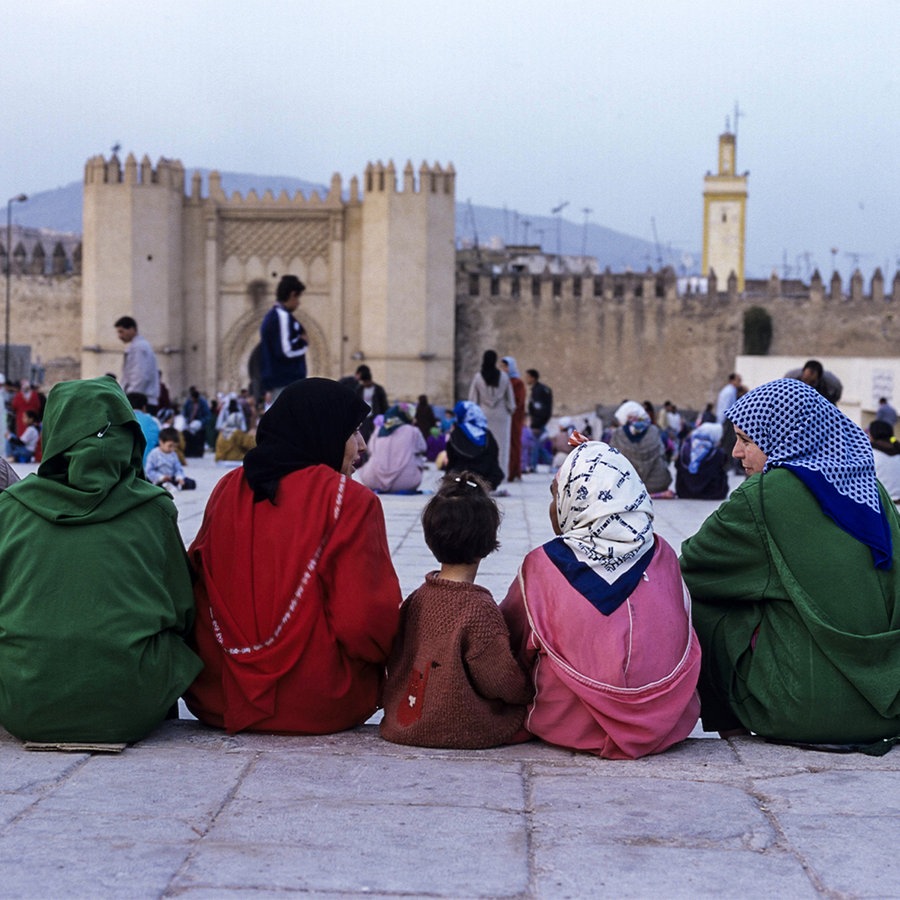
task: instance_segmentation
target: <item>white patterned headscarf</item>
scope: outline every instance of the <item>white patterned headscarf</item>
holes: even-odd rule
[[[593,441],[581,444],[567,456],[557,475],[557,513],[562,540],[578,562],[587,566],[607,584],[611,584],[635,566],[654,546],[652,502],[643,483],[632,465],[625,456],[603,442]]]
[[[787,468],[800,478],[815,496],[823,510],[842,529],[871,548],[876,567],[889,570],[892,557],[892,543],[888,521],[879,496],[871,446],[863,430],[814,389],[797,379],[783,378],[762,385],[747,393],[726,411],[726,417],[752,440],[768,457],[762,473],[777,467]]]

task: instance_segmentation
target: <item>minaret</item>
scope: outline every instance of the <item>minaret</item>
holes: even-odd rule
[[[726,131],[719,136],[718,159],[718,174],[707,173],[704,179],[704,208],[702,274],[707,277],[711,269],[715,271],[719,284],[725,284],[732,271],[736,274],[738,291],[744,291],[745,279],[744,262],[745,258],[746,208],[748,193],[748,173],[736,175],[736,137],[726,126]]]

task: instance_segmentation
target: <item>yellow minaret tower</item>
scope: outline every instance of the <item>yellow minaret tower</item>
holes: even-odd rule
[[[745,273],[744,269],[745,247],[746,206],[748,194],[748,174],[736,175],[736,136],[726,127],[726,132],[719,136],[718,157],[718,174],[707,173],[704,179],[704,212],[702,274],[707,277],[713,269],[721,285],[733,271],[737,278],[737,291],[744,291]]]

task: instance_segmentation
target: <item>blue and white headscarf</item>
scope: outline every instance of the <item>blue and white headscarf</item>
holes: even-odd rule
[[[723,435],[723,428],[722,424],[706,422],[696,427],[691,433],[686,443],[688,454],[688,471],[692,474],[696,474],[704,460],[719,446]]]
[[[516,378],[520,377],[519,371],[517,367],[517,363],[515,358],[510,356],[505,356],[501,358],[508,368],[508,374],[510,378],[516,377]]]
[[[817,499],[824,513],[848,534],[870,547],[876,568],[891,569],[892,543],[889,524],[879,496],[871,446],[863,430],[849,419],[813,388],[796,379],[783,378],[764,384],[746,394],[727,410],[726,417],[752,440],[768,457],[762,473],[776,467],[787,468],[800,478]]]
[[[626,401],[614,412],[614,418],[619,422],[628,438],[633,442],[639,441],[652,424],[649,415],[643,405],[635,401]]]
[[[384,414],[383,421],[378,431],[378,437],[386,437],[390,435],[401,426],[405,424],[412,424],[412,419],[407,404],[400,403],[390,407]]]
[[[471,401],[459,401],[454,408],[454,414],[456,418],[456,427],[459,427],[473,444],[482,448],[486,444],[488,428],[487,420],[480,406]]]

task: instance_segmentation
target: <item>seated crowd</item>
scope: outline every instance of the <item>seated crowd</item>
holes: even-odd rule
[[[381,737],[399,744],[458,749],[484,748],[534,739],[612,759],[633,759],[663,751],[686,738],[698,723],[725,736],[751,732],[776,741],[884,753],[900,735],[900,520],[890,492],[878,481],[873,446],[891,460],[899,455],[883,429],[868,436],[820,393],[796,378],[779,379],[747,392],[726,410],[746,479],[729,495],[722,425],[704,420],[684,431],[672,455],[677,496],[724,500],[681,549],[681,557],[654,529],[653,499],[675,496],[662,433],[639,402],[622,403],[607,441],[594,440],[562,422],[550,478],[549,539],[526,554],[499,604],[476,580],[481,561],[498,547],[500,514],[496,501],[507,461],[478,402],[458,402],[447,433],[422,396],[418,409],[398,403],[376,418],[357,390],[326,378],[305,378],[286,387],[257,422],[252,442],[237,447],[243,461],[220,479],[210,495],[199,532],[185,553],[168,487],[189,488],[177,454],[180,432],[163,426],[150,453],[139,404],[109,376],[55,385],[46,402],[42,460],[36,472],[20,480],[6,463],[0,471],[0,725],[24,741],[132,742],[176,714],[179,697],[202,723],[234,733],[324,734],[355,728],[382,708]],[[433,432],[447,435],[437,460],[444,477],[422,511],[423,538],[439,565],[405,601],[392,563],[379,493],[417,492]],[[248,424],[231,397],[218,417],[228,453]]]

